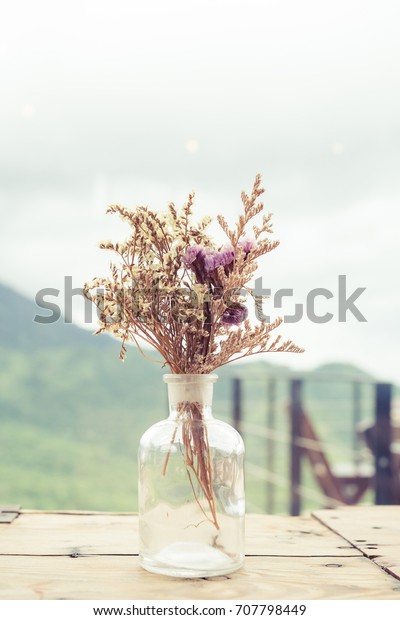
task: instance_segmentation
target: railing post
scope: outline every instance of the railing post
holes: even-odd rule
[[[291,397],[290,408],[291,430],[290,455],[290,478],[291,482],[290,491],[290,515],[295,516],[300,515],[301,505],[301,499],[299,490],[301,482],[301,448],[298,444],[298,439],[301,435],[301,417],[302,409],[301,396],[302,380],[298,379],[291,379]]]
[[[392,464],[391,459],[391,419],[390,415],[391,411],[391,384],[379,383],[376,386],[375,413],[375,429],[374,438],[375,448],[374,452],[375,456],[375,504],[394,504],[393,491]]]
[[[267,428],[275,432],[275,421],[276,399],[276,379],[270,378],[268,382],[268,388],[267,395],[268,399],[267,420]],[[274,472],[275,466],[275,441],[272,436],[266,440],[266,446],[267,452],[266,456],[267,470],[269,472]],[[274,484],[269,480],[267,481],[266,496],[266,508],[267,514],[274,514],[275,510],[275,492]]]
[[[237,378],[233,378],[233,412],[232,410],[233,418],[233,425],[236,430],[240,433],[241,422],[242,416],[242,404],[241,383],[241,379]]]
[[[358,432],[358,426],[360,422],[361,418],[361,386],[360,381],[354,381],[352,386],[353,404],[353,412],[352,420],[353,426],[352,430],[353,436],[353,461],[356,468],[360,462],[359,447],[360,449],[360,440]]]

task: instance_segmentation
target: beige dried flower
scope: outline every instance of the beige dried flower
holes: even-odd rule
[[[269,324],[261,323],[253,327],[247,319],[247,310],[242,296],[257,268],[257,259],[276,248],[279,242],[268,237],[272,233],[271,214],[263,216],[260,225],[253,223],[254,218],[263,211],[261,177],[257,175],[250,195],[242,193],[243,212],[234,228],[230,229],[224,217],[218,215],[217,220],[227,237],[227,243],[219,248],[206,232],[212,218],[206,217],[196,225],[191,221],[195,194],[190,194],[187,202],[180,211],[170,202],[167,212],[160,214],[142,205],[131,211],[119,205],[109,206],[108,213],[116,213],[131,226],[131,235],[123,243],[101,242],[100,248],[114,252],[119,256],[118,266],[111,263],[111,278],[98,278],[84,286],[85,295],[94,302],[100,311],[100,326],[96,333],[107,331],[122,339],[121,359],[125,359],[127,342],[133,341],[141,351],[140,338],[156,349],[173,373],[208,373],[229,362],[258,353],[283,351],[294,352],[304,351],[289,340],[281,342],[280,336],[271,341],[271,332],[281,324],[282,318]],[[255,298],[259,307],[262,300]],[[250,228],[253,238],[248,237]]]

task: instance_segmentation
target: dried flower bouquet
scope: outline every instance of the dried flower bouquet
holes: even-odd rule
[[[110,206],[107,212],[116,213],[131,226],[132,233],[124,243],[102,242],[100,248],[115,251],[119,259],[118,265],[111,263],[111,278],[98,278],[84,286],[84,293],[98,307],[100,327],[96,333],[109,332],[122,340],[120,358],[125,359],[127,342],[133,341],[144,356],[148,357],[141,347],[140,340],[145,341],[160,353],[163,361],[153,360],[169,367],[173,374],[204,374],[237,359],[264,352],[299,352],[303,350],[290,340],[282,341],[279,335],[272,339],[271,334],[282,322],[281,317],[270,323],[260,321],[252,327],[243,294],[251,295],[258,307],[263,301],[255,297],[248,285],[257,268],[257,259],[277,247],[279,242],[268,237],[271,232],[271,214],[264,215],[259,226],[254,223],[254,218],[264,210],[259,198],[264,191],[260,186],[261,177],[257,174],[251,194],[242,193],[243,212],[234,228],[230,229],[222,215],[216,219],[227,237],[225,245],[218,246],[206,232],[212,219],[208,217],[196,224],[192,221],[193,193],[180,211],[171,202],[166,212],[161,214],[142,205],[132,211],[117,205]],[[188,476],[198,502],[204,513],[217,527],[212,486],[212,475],[208,440],[205,429],[199,432],[202,406],[195,402],[182,402],[179,407],[184,424],[184,455]],[[202,507],[200,495],[205,499],[206,507]],[[168,462],[168,455],[164,469],[164,475]]]

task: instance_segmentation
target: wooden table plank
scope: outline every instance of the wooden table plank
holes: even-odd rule
[[[310,517],[299,517],[264,515],[254,515],[248,514],[246,518],[246,556],[269,556],[273,555],[282,556],[357,556],[361,553],[354,547],[322,525],[316,520]]]
[[[138,554],[138,515],[126,515],[96,513],[88,514],[28,512],[23,514],[7,529],[0,527],[0,554],[27,555],[131,555]],[[314,519],[305,517],[289,517],[258,515],[246,515],[246,554],[250,556],[274,555],[285,556],[362,556],[361,552]]]
[[[324,510],[313,512],[314,516],[321,522],[355,546],[367,557],[395,577],[400,580],[400,506],[358,506],[354,507],[345,507],[335,510]]]
[[[98,555],[102,554],[125,555],[137,554],[138,538],[138,530],[137,517],[132,515],[94,514],[70,514],[38,513],[22,513],[16,521],[6,529],[0,526],[0,554],[35,555]]]
[[[0,505],[0,524],[11,523],[18,517],[20,510],[20,505]]]
[[[253,600],[358,599],[400,599],[400,582],[398,576],[400,537],[400,507],[351,507],[342,509],[316,512],[316,518],[248,515],[246,519],[247,558],[244,569],[228,576],[204,579],[186,580],[153,575],[140,568],[138,555],[138,517],[132,514],[96,513],[62,513],[23,511],[13,524],[0,524],[0,599],[56,599],[113,600],[240,599]]]
[[[241,600],[269,600],[356,599],[385,600],[400,599],[400,583],[364,557],[328,559],[312,558],[251,557],[247,559],[245,568],[225,577],[187,580],[153,575],[140,568],[137,556],[130,557],[96,556],[72,558],[66,557],[0,556],[0,599],[58,599],[89,600],[210,600],[214,599]]]

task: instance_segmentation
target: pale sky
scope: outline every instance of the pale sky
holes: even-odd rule
[[[353,362],[383,379],[400,381],[398,269],[399,265],[400,133],[400,7],[396,0],[337,0],[334,4],[319,0],[173,1],[98,0],[59,2],[17,0],[3,7],[0,28],[0,61],[2,95],[0,103],[0,281],[31,297],[42,287],[62,288],[64,275],[71,275],[77,287],[92,276],[106,273],[109,258],[95,247],[100,239],[124,237],[126,228],[103,213],[109,203],[119,202],[131,207],[143,202],[162,209],[171,200],[181,205],[189,191],[196,190],[198,215],[222,213],[232,219],[239,213],[241,189],[250,190],[256,172],[263,174],[266,210],[274,213],[275,233],[282,243],[259,270],[267,287],[294,289],[295,301],[302,304],[308,291],[319,286],[331,289],[335,299],[318,302],[317,311],[334,313],[334,320],[318,326],[305,319],[281,330],[308,350],[301,356],[270,356],[266,359],[305,369],[330,361]],[[350,315],[346,323],[337,322],[337,277],[346,274],[349,288],[367,287],[356,303],[368,323],[359,323]],[[74,320],[81,325],[82,309],[76,304]]]

